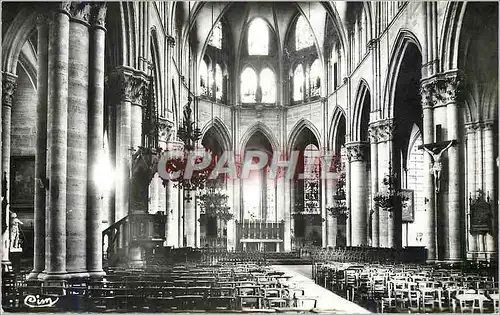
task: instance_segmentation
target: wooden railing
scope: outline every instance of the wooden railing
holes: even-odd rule
[[[241,222],[237,222],[237,234],[239,237],[239,239],[258,239],[263,240],[267,239],[274,240],[283,240],[284,236],[284,222],[252,221],[245,220]]]

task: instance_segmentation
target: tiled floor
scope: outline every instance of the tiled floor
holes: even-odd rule
[[[366,314],[370,312],[354,303],[350,302],[328,290],[314,283],[314,282],[311,278],[312,269],[310,265],[276,265],[272,266],[275,270],[285,272],[285,274],[292,276],[288,281],[297,283],[297,287],[303,288],[306,296],[313,296],[317,297],[317,303],[316,310],[320,312],[322,311],[330,313],[341,314]]]

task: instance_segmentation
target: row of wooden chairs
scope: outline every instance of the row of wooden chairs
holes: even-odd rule
[[[498,282],[496,278],[486,274],[472,273],[455,270],[440,269],[429,265],[385,265],[381,264],[361,265],[351,263],[329,262],[327,263],[316,263],[313,267],[316,283],[345,297],[349,300],[362,304],[366,307],[379,312],[398,311],[464,311],[469,310],[481,312],[498,311]]]

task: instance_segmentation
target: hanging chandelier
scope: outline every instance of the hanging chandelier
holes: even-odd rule
[[[409,197],[403,194],[400,189],[396,188],[398,180],[397,176],[392,170],[392,166],[389,162],[389,173],[383,177],[383,184],[386,188],[376,193],[373,199],[376,206],[385,211],[391,212],[400,207],[405,207]]]

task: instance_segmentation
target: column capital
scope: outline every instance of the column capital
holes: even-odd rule
[[[64,1],[60,2],[55,2],[52,4],[52,8],[54,13],[62,13],[68,15],[70,18],[71,16],[71,1]]]
[[[90,4],[83,2],[71,2],[70,7],[70,11],[71,18],[72,20],[80,22],[88,26],[90,13]]]
[[[172,132],[174,130],[172,130],[174,123],[170,121],[165,119],[159,118],[158,124],[159,140],[159,141],[167,143],[171,138]]]
[[[175,46],[176,42],[175,38],[173,36],[169,35],[167,35],[167,42],[168,46],[173,47]]]
[[[107,6],[105,2],[93,2],[95,3],[91,3],[90,14],[90,22],[92,26],[101,28],[105,31],[105,22],[107,11]]]
[[[487,120],[483,122],[484,130],[490,131],[488,130],[493,130],[494,122],[493,120]]]
[[[134,104],[142,104],[141,99],[145,88],[147,84],[147,80],[144,74],[132,68],[126,67],[119,67],[112,73],[108,77],[108,83],[112,91],[115,96],[117,101],[126,101],[131,102]]]
[[[381,142],[392,141],[394,137],[395,133],[395,124],[394,119],[387,119],[383,120],[377,121],[371,124],[370,125],[369,133],[373,134],[376,138],[377,142]],[[370,137],[372,137],[371,134]]]
[[[441,106],[456,102],[461,100],[463,95],[465,79],[465,75],[460,71],[453,71],[445,73],[440,73],[428,78],[421,80],[421,85],[420,89],[422,108],[427,108],[441,105]]]
[[[369,143],[365,142],[352,142],[346,144],[346,148],[348,160],[351,162],[358,161],[368,161],[369,153]]]
[[[474,134],[479,127],[478,123],[477,122],[473,123],[469,123],[465,124],[466,135],[467,134]]]
[[[16,88],[17,88],[17,76],[11,73],[3,72],[2,75],[2,106],[6,106],[10,107],[12,106],[12,102]]]
[[[372,123],[372,124],[369,125],[368,133],[370,141],[370,143],[377,143],[379,142],[378,127],[377,125]]]

